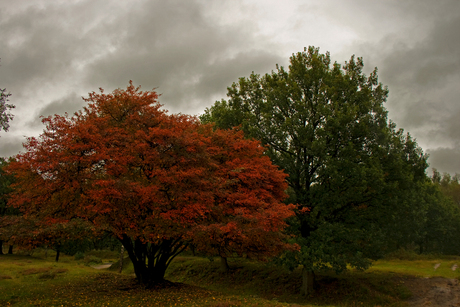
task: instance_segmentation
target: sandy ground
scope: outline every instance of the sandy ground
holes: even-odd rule
[[[429,306],[448,307],[460,306],[460,285],[457,279],[452,279],[437,277],[432,278],[421,278],[405,279],[404,282],[411,291],[413,295],[409,302],[409,305],[415,307]]]
[[[105,264],[99,265],[90,266],[96,269],[105,269],[109,268],[112,264],[113,263],[109,263]]]

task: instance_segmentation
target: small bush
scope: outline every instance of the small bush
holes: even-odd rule
[[[76,253],[75,252],[74,259],[76,260],[80,260],[84,259],[85,255],[83,252],[79,251]]]
[[[90,255],[103,259],[118,259],[119,257],[119,251],[101,250],[92,250],[86,252],[86,255]]]
[[[24,275],[29,275],[43,273],[47,272],[51,270],[51,268],[29,268],[31,269],[27,269],[21,272],[23,276]]]
[[[90,255],[86,255],[83,260],[85,265],[89,266],[92,265],[102,264],[102,259],[98,257]]]
[[[125,273],[127,269],[131,269],[132,267],[132,263],[129,257],[124,257],[123,260],[123,267],[122,269]],[[120,261],[118,260],[111,265],[108,270],[111,271],[118,272],[120,268]]]

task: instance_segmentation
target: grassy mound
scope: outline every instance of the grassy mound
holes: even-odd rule
[[[262,298],[266,300],[302,305],[306,303],[316,305],[353,306],[386,306],[390,305],[395,306],[404,306],[403,300],[408,299],[411,294],[404,286],[401,281],[402,276],[391,273],[367,273],[353,271],[340,275],[330,272],[317,275],[317,286],[316,293],[310,297],[306,298],[299,295],[300,290],[301,274],[300,269],[290,272],[279,267],[273,265],[241,259],[229,260],[230,272],[222,273],[217,261],[212,262],[207,259],[190,257],[178,257],[171,266],[167,277],[171,280],[199,286],[232,295],[242,295]]]

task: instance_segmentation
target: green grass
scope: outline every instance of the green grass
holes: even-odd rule
[[[437,276],[449,278],[459,278],[459,270],[454,271],[451,269],[454,264],[460,264],[460,260],[454,260],[447,258],[437,258],[439,259],[425,260],[381,260],[376,262],[368,271],[371,272],[381,272],[381,271],[398,273],[422,277],[433,277]],[[441,264],[436,270],[434,268],[436,264]]]
[[[307,298],[303,297],[298,294],[300,290],[301,270],[290,272],[271,265],[239,259],[229,263],[232,270],[227,274],[219,273],[219,267],[217,263],[213,263],[206,259],[201,259],[181,257],[171,267],[169,273],[171,280],[200,286],[233,296],[258,297],[268,301],[274,301],[292,306],[399,306],[406,306],[405,300],[410,297],[410,292],[398,280],[399,276],[387,272],[371,273],[351,271],[345,274],[325,273],[317,276],[318,288],[315,295]]]
[[[300,270],[290,272],[269,264],[241,259],[229,259],[231,270],[227,273],[220,273],[218,261],[211,261],[207,258],[179,256],[170,267],[166,277],[173,282],[166,287],[155,289],[147,289],[138,285],[134,279],[132,265],[128,262],[124,262],[123,274],[118,274],[116,270],[96,270],[69,256],[62,256],[58,263],[54,262],[54,255],[48,251],[47,258],[42,250],[29,255],[0,255],[0,306],[193,306],[216,307],[266,306],[270,307],[291,306],[407,306],[406,300],[412,296],[404,284],[404,279],[413,276],[427,277],[440,276],[457,279],[459,272],[451,270],[451,266],[457,262],[457,258],[436,258],[412,260],[403,260],[395,259],[378,261],[372,268],[364,272],[352,271],[339,275],[328,273],[320,274],[317,278],[319,286],[315,295],[306,298],[298,295],[300,286]],[[117,260],[117,253],[97,251],[86,255],[113,262]],[[436,263],[441,263],[438,269],[433,270]]]

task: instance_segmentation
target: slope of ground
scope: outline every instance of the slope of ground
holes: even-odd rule
[[[408,289],[412,292],[412,296],[409,302],[410,306],[417,307],[425,306],[444,307],[449,307],[460,306],[460,287],[458,279],[445,278],[441,277],[434,277],[432,278],[405,278],[404,283]]]

